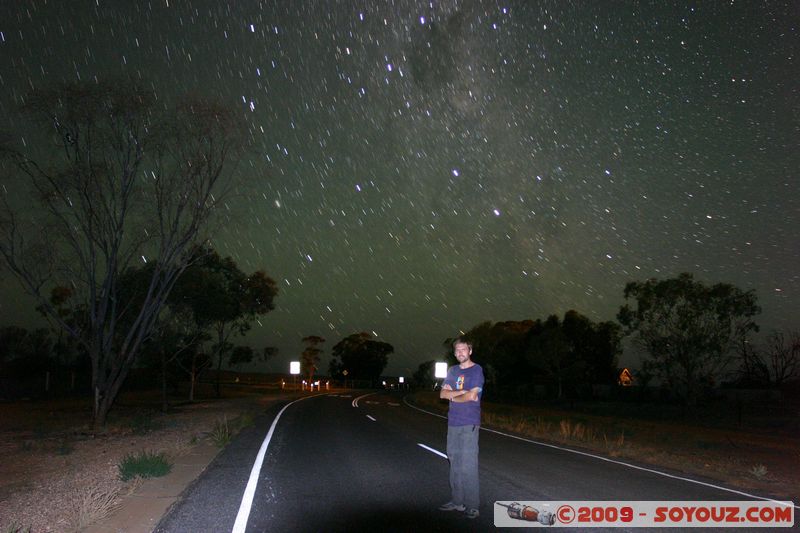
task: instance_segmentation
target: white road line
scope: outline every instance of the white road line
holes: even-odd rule
[[[358,404],[359,400],[368,396],[375,394],[377,394],[377,392],[372,392],[374,393],[368,393],[358,397],[354,399],[351,403],[352,406],[356,408],[359,407]]]
[[[376,419],[369,415],[366,415],[366,417],[374,422],[376,421]]]
[[[447,455],[435,449],[420,443],[416,443],[419,444],[417,445],[445,459],[448,459]]]
[[[530,443],[592,458],[626,467],[647,472],[666,477],[713,488],[744,496],[751,498],[770,502],[782,505],[787,505],[787,502],[773,499],[744,492],[689,478],[675,475],[649,468],[639,466],[628,463],[593,454],[517,436],[486,428],[481,425],[481,430],[493,433],[510,438]],[[439,414],[425,410],[410,404],[404,396],[404,403],[410,407],[424,413],[442,418],[448,418]],[[793,507],[800,509],[800,505],[793,505]]]
[[[280,417],[287,408],[295,403],[316,396],[309,396],[292,401],[281,409],[273,421],[257,455],[247,485],[245,489],[235,523],[231,533],[242,533],[245,531],[258,481],[259,474],[263,463],[264,457]]]

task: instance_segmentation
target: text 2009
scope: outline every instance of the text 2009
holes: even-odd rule
[[[596,506],[594,507],[579,507],[576,509],[575,516],[576,521],[582,523],[610,523],[619,522],[628,523],[632,521],[634,517],[634,513],[633,508],[628,506],[616,507],[617,506],[605,507]]]

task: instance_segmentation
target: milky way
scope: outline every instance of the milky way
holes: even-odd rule
[[[301,351],[301,336],[325,336],[327,349],[351,332],[368,331],[396,347],[387,371],[409,375],[422,361],[440,357],[442,341],[483,321],[534,319],[575,309],[595,320],[614,320],[626,282],[687,272],[706,282],[727,282],[756,291],[764,311],[758,321],[764,330],[798,328],[800,243],[798,51],[800,14],[796,2],[411,2],[245,2],[153,0],[149,2],[102,1],[92,2],[5,1],[0,9],[0,110],[12,135],[26,130],[15,111],[28,91],[62,81],[128,76],[145,78],[166,101],[191,92],[217,97],[238,109],[254,148],[236,168],[238,188],[228,199],[214,245],[248,272],[262,268],[280,284],[275,311],[263,317],[246,339],[253,346],[275,345],[281,353],[267,368],[282,371]],[[33,305],[4,273],[0,325],[34,316]]]

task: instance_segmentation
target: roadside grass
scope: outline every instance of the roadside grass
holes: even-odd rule
[[[102,487],[98,485],[93,485],[88,487],[79,487],[74,489],[72,496],[75,505],[74,510],[73,526],[75,530],[80,530],[91,524],[103,519],[114,511],[119,503],[120,495],[120,489],[116,487],[112,488]]]
[[[243,413],[230,422],[226,415],[215,422],[214,426],[207,436],[217,447],[222,448],[228,445],[239,431],[254,424],[254,419],[251,413]]]
[[[228,422],[227,417],[223,417],[222,419],[218,419],[209,434],[210,439],[217,447],[222,448],[231,442],[232,438],[232,430]]]
[[[171,470],[172,466],[164,452],[153,452],[143,451],[136,454],[129,454],[125,456],[118,466],[121,481],[128,481],[136,477],[147,478],[166,476]]]
[[[608,415],[609,407],[597,408],[592,413],[584,409],[575,411],[549,406],[530,406],[499,404],[484,402],[482,406],[483,425],[524,437],[589,450],[611,457],[652,464],[687,472],[746,484],[748,480],[774,484],[778,477],[791,480],[797,478],[797,472],[778,472],[766,464],[772,460],[785,462],[800,455],[797,451],[800,441],[795,437],[771,434],[760,427],[752,430],[739,429],[712,419],[706,427],[702,418],[692,417],[687,421],[677,420],[674,412],[667,415],[657,413],[655,407],[649,406],[636,417]],[[418,406],[444,415],[447,410],[447,402],[440,400],[434,391],[415,392],[410,398]]]

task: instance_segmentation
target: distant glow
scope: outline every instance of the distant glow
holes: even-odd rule
[[[454,168],[454,169],[451,170],[453,176],[458,177],[460,175],[459,170]]]
[[[420,16],[419,20],[420,22],[420,24],[424,25],[426,22],[426,20],[424,16]]]
[[[493,212],[494,215],[496,216],[500,216],[501,214],[501,213],[498,209],[494,209]]]

